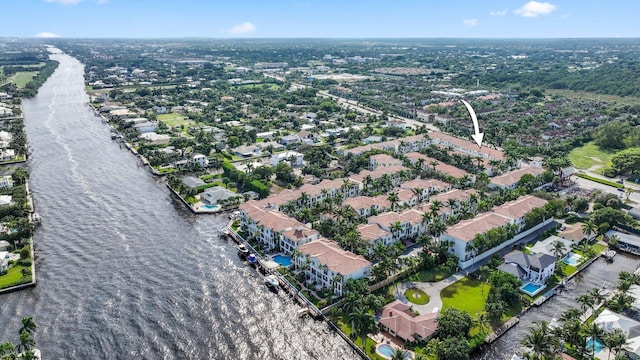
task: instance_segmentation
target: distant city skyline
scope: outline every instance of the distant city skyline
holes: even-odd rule
[[[282,1],[244,0],[228,1],[206,0],[159,1],[145,0],[22,0],[3,3],[0,37],[127,38],[173,38],[196,37],[220,38],[587,38],[640,37],[640,28],[636,25],[640,2],[635,0],[601,1],[558,0],[542,1],[492,0],[480,1],[470,0],[432,1],[406,0],[301,0]]]

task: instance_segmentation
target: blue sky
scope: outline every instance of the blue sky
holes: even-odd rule
[[[640,26],[636,26],[640,15],[640,0],[542,0],[538,1],[512,0],[254,0],[3,0],[0,36],[34,37],[59,36],[64,37],[119,38],[198,37],[225,38],[243,37],[266,38],[326,37],[331,38],[383,38],[406,37],[423,38],[446,37],[469,38],[542,38],[573,37],[640,37]]]

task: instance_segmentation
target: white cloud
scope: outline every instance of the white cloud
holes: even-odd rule
[[[525,4],[520,8],[514,11],[514,13],[520,15],[524,17],[536,17],[542,15],[549,14],[557,8],[556,5],[546,2],[529,1],[529,2]]]
[[[250,33],[255,31],[256,27],[253,23],[249,22],[243,22],[243,23],[233,26],[228,32],[233,35],[242,35]]]
[[[36,33],[35,37],[42,38],[56,38],[61,36],[59,35],[54,33],[48,32],[42,32],[37,34]]]
[[[45,0],[46,2],[53,3],[57,3],[61,4],[68,5],[76,4],[84,0]]]
[[[465,26],[469,26],[472,27],[477,25],[477,19],[466,19],[462,21]]]
[[[504,9],[502,10],[494,11],[490,11],[489,14],[491,16],[504,16],[508,13],[508,9]]]

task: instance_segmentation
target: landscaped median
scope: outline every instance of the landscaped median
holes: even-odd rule
[[[577,172],[576,176],[592,181],[617,188],[624,188],[624,185],[611,181],[599,178],[584,174],[578,173]]]

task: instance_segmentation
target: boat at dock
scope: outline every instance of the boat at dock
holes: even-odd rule
[[[266,276],[264,281],[266,286],[270,289],[275,291],[277,292],[279,288],[280,284],[278,279],[275,274],[271,274]]]
[[[613,259],[617,252],[615,250],[609,249],[603,253],[603,257],[606,259],[611,260]]]
[[[252,253],[249,253],[247,257],[247,259],[251,265],[257,267],[258,263],[258,259],[256,255]]]
[[[237,246],[238,254],[242,259],[248,258],[246,257],[249,255],[249,251],[245,245],[244,244],[240,244]],[[253,255],[252,253],[251,255]]]

